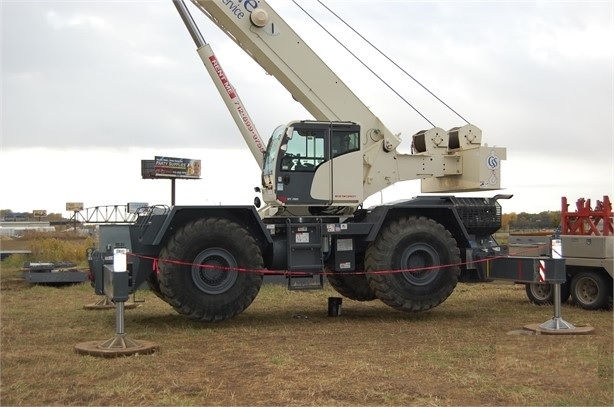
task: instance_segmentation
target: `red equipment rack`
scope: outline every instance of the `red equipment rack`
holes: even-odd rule
[[[562,197],[561,224],[561,235],[584,235],[607,236],[614,235],[614,219],[612,209],[612,204],[608,196],[604,196],[602,201],[597,200],[594,210],[591,207],[591,200],[587,199],[581,198],[576,201],[576,212],[570,212],[566,197]]]

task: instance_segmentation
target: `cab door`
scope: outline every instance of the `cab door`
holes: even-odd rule
[[[332,167],[324,164],[330,160],[330,137],[331,127],[330,123],[298,122],[289,127],[281,144],[278,156],[278,163],[276,181],[276,191],[277,199],[289,205],[329,205],[332,201]],[[318,185],[314,185],[314,178],[317,178]]]
[[[363,161],[361,149],[360,126],[354,123],[336,123],[332,126],[331,133],[331,143],[330,162],[332,174],[332,197],[333,205],[345,205],[352,206],[360,204],[363,198],[363,180],[362,163]]]

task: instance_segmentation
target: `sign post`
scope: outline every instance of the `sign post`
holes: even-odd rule
[[[83,202],[67,202],[66,205],[66,211],[73,212],[73,223],[75,234],[77,231],[77,213],[83,210],[84,206]]]
[[[174,206],[175,204],[175,178],[171,178],[171,205]]]
[[[41,217],[46,217],[47,215],[47,211],[45,210],[33,210],[33,217],[37,218],[38,221],[42,220],[41,219]]]

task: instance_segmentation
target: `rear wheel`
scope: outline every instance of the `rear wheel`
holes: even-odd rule
[[[332,272],[327,269],[327,280],[338,293],[347,298],[358,301],[371,301],[377,298],[374,291],[370,286],[366,276],[364,273],[364,266],[357,266],[356,273],[362,273],[360,274],[344,274],[340,272]]]
[[[452,293],[458,281],[460,256],[456,241],[442,225],[430,219],[419,217],[409,217],[395,220],[383,226],[377,238],[367,249],[365,264],[369,283],[378,298],[391,307],[403,311],[422,311],[430,309],[440,304]],[[394,272],[394,270],[411,270],[403,272]]]
[[[528,284],[525,284],[525,288],[526,294],[530,302],[537,305],[547,305],[553,303],[554,293],[554,289],[553,285],[547,284],[532,283]],[[561,284],[561,303],[566,302],[569,298],[570,294],[569,283]]]
[[[206,322],[216,322],[230,318],[240,313],[250,305],[259,291],[262,281],[262,274],[250,270],[259,270],[264,267],[260,249],[255,240],[245,228],[226,219],[212,218],[204,218],[190,223],[177,231],[160,253],[160,273],[158,277],[161,292],[167,302],[173,306],[176,311],[194,320]]]
[[[604,308],[608,307],[611,294],[612,284],[603,274],[595,271],[584,271],[573,276],[571,282],[571,295],[574,302],[583,309],[592,310]]]

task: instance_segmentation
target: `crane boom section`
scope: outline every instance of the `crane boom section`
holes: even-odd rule
[[[264,0],[190,0],[210,19],[258,63],[265,71],[274,76],[315,119],[321,121],[360,121],[364,134],[373,135],[362,139],[368,143],[376,142],[383,139],[390,140],[390,147],[395,148],[400,142],[367,107],[298,35]]]

